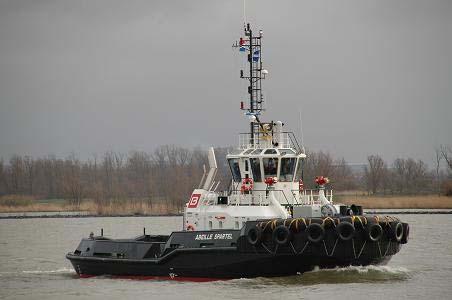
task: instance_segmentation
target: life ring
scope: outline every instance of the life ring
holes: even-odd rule
[[[377,223],[372,223],[374,224],[369,224],[366,228],[367,236],[368,240],[372,242],[376,242],[380,240],[383,234],[383,230],[381,226]]]
[[[186,229],[188,231],[194,231],[195,229],[193,225],[189,224]]]
[[[312,242],[313,243],[317,243],[323,240],[325,234],[325,230],[324,229],[321,225],[316,223],[313,223],[309,225],[307,229],[307,234],[308,240]]]
[[[250,178],[244,178],[242,181],[241,192],[244,193],[251,191],[254,187],[254,183],[252,179]]]
[[[273,232],[272,236],[273,240],[276,244],[283,245],[287,244],[291,239],[292,236],[291,233],[287,227],[283,225],[278,225]]]
[[[340,239],[344,241],[348,241],[352,239],[354,237],[355,233],[355,228],[352,223],[346,222],[342,222],[336,227],[336,231]]]
[[[302,179],[300,179],[299,182],[299,191],[301,194],[304,190],[304,184]]]
[[[250,228],[247,234],[247,240],[250,244],[254,246],[259,244],[261,242],[262,234],[262,230],[260,227],[256,226],[251,228]]]

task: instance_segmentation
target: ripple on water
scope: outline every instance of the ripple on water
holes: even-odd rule
[[[411,271],[404,267],[390,266],[352,266],[340,268],[328,269],[322,269],[316,268],[312,271],[304,273],[299,275],[286,277],[263,278],[247,279],[238,279],[222,283],[228,285],[239,285],[246,286],[250,288],[259,288],[263,286],[276,285],[307,285],[330,284],[353,283],[363,283],[370,282],[374,283],[392,281],[402,281],[411,278]]]
[[[75,272],[73,269],[69,268],[58,268],[60,269],[52,270],[26,270],[22,271],[22,273],[27,274],[74,274]]]

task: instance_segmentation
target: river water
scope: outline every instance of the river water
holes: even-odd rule
[[[402,220],[410,223],[411,230],[409,243],[403,246],[401,251],[385,266],[353,267],[329,270],[317,270],[292,277],[243,279],[202,283],[165,281],[113,279],[102,277],[79,279],[64,256],[68,252],[74,250],[82,236],[88,236],[90,232],[100,233],[100,228],[104,228],[104,235],[112,237],[131,237],[141,235],[144,226],[149,234],[167,234],[181,227],[182,217],[85,218],[63,219],[10,219],[0,220],[0,298],[5,299],[179,299],[359,299],[452,299],[452,215],[400,215]]]

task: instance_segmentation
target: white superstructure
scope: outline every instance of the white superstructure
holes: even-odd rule
[[[250,132],[239,135],[239,147],[227,156],[232,178],[229,190],[222,192],[215,192],[218,185],[215,181],[217,165],[213,148],[209,149],[209,171],[205,172],[198,188],[194,190],[184,210],[184,230],[240,229],[246,221],[261,219],[301,217],[318,217],[338,214],[339,205],[332,205],[332,190],[325,194],[325,185],[321,183],[318,190],[304,190],[303,185],[303,165],[306,158],[293,133],[283,131],[284,124],[280,121],[261,122],[259,118],[264,109],[261,80],[265,78],[268,73],[262,66],[262,31],[254,37],[249,25],[245,26],[245,36],[232,46],[238,48],[240,52],[247,54],[248,72],[240,71],[240,77],[248,81],[249,103],[247,107],[241,102],[241,109],[250,120]]]

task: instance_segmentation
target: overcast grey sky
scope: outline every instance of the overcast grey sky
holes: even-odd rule
[[[7,159],[14,153],[38,156],[53,154],[63,157],[73,152],[83,158],[110,150],[125,152],[132,150],[152,151],[157,145],[170,144],[193,147],[236,145],[238,139],[236,133],[247,130],[247,120],[238,109],[240,101],[246,99],[246,84],[237,77],[244,57],[231,48],[232,42],[241,36],[243,23],[243,1],[128,1],[98,0],[43,1],[0,0],[0,157]],[[263,61],[270,74],[264,84],[268,110],[267,120],[284,120],[287,129],[299,132],[299,111],[302,110],[305,146],[311,149],[328,151],[351,162],[364,162],[367,155],[377,153],[390,161],[397,157],[412,157],[432,163],[434,148],[440,144],[452,144],[452,1],[417,0],[295,1],[277,1],[247,0],[247,18],[255,27],[264,31]]]

